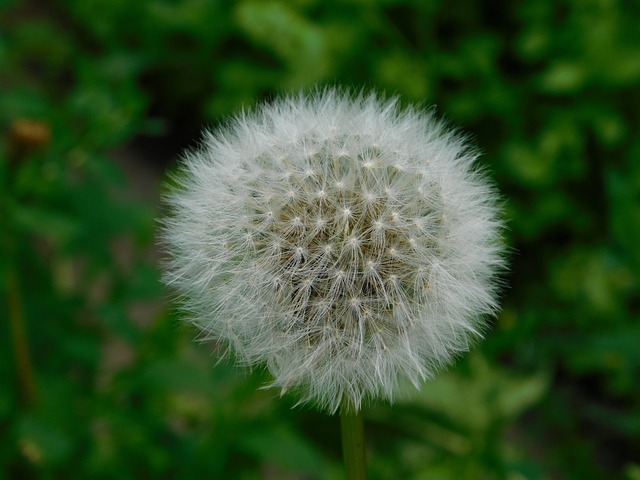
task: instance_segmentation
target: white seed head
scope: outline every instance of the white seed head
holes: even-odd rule
[[[285,97],[238,117],[216,133],[206,132],[201,149],[186,154],[174,188],[166,200],[173,213],[164,222],[163,238],[170,256],[165,280],[180,292],[184,309],[206,338],[225,342],[240,361],[248,365],[265,364],[273,376],[272,386],[299,392],[302,401],[310,401],[331,412],[347,404],[358,410],[365,399],[392,399],[402,384],[419,385],[462,352],[483,332],[485,316],[496,312],[497,274],[503,267],[496,192],[474,165],[477,154],[462,137],[423,111],[398,108],[397,101],[327,90],[308,96]]]

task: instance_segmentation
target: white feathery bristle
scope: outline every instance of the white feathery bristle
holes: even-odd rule
[[[310,401],[333,413],[345,404],[359,410],[364,399],[393,399],[402,383],[419,385],[462,352],[483,332],[486,316],[496,312],[497,274],[504,268],[496,192],[474,165],[478,153],[461,137],[425,111],[399,108],[397,101],[328,89],[314,94],[286,97],[239,116],[217,132],[207,132],[201,147],[185,156],[175,187],[166,199],[172,215],[164,221],[163,238],[170,256],[165,279],[181,293],[183,307],[206,338],[225,342],[244,365],[266,364],[273,377],[272,386],[300,392],[302,402]]]

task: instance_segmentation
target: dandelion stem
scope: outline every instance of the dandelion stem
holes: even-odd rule
[[[364,431],[362,410],[343,408],[340,415],[341,419],[342,442],[345,467],[347,480],[366,480],[366,467],[365,452]]]
[[[12,271],[8,276],[7,301],[10,324],[16,359],[22,397],[27,405],[32,405],[35,403],[37,394],[26,331],[22,299],[16,272]]]

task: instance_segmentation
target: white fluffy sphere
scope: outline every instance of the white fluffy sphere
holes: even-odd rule
[[[402,383],[419,384],[470,346],[470,340],[480,335],[486,315],[496,311],[496,274],[503,266],[497,203],[494,189],[474,166],[477,153],[463,138],[424,111],[398,108],[397,101],[327,90],[308,96],[285,97],[235,118],[217,132],[207,132],[199,150],[186,154],[175,187],[166,200],[173,213],[165,220],[164,239],[170,256],[165,280],[182,294],[182,306],[206,337],[226,343],[239,361],[249,365],[265,364],[274,378],[272,386],[299,391],[302,401],[311,401],[332,413],[345,404],[358,409],[365,398],[392,398]]]

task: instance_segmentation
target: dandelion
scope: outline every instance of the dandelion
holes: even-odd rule
[[[167,198],[173,214],[165,220],[164,237],[170,257],[165,281],[180,291],[184,309],[206,338],[223,342],[241,363],[248,365],[265,364],[273,377],[272,387],[297,392],[301,402],[311,402],[329,413],[347,409],[357,413],[367,399],[393,399],[404,384],[419,386],[470,346],[483,332],[486,315],[496,312],[497,274],[502,265],[496,192],[474,163],[479,153],[428,111],[399,107],[397,100],[328,89],[314,94],[284,97],[235,118],[217,132],[207,132],[199,149],[186,154],[177,178],[177,186]]]

